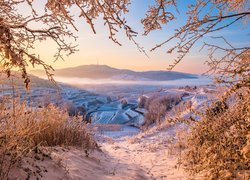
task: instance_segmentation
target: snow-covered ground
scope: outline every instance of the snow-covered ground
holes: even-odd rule
[[[125,179],[132,180],[173,180],[180,179],[184,180],[189,179],[207,179],[201,176],[193,176],[187,173],[180,162],[181,156],[181,150],[173,143],[176,138],[176,127],[169,127],[164,129],[158,130],[155,127],[148,131],[139,133],[130,127],[124,127],[119,131],[117,127],[111,126],[110,128],[106,127],[106,131],[104,132],[99,131],[96,135],[96,139],[102,151],[90,151],[87,157],[84,150],[71,148],[58,148],[60,147],[51,148],[48,156],[36,155],[36,160],[27,157],[27,158],[22,159],[22,168],[18,167],[12,169],[10,173],[10,179],[24,179],[28,176],[33,179],[60,180],[58,179],[73,180],[121,180]],[[113,128],[117,128],[117,131],[110,132]]]
[[[102,138],[104,137],[108,138],[117,139],[126,137],[130,137],[134,135],[137,135],[140,131],[141,130],[137,128],[132,126],[124,125],[116,125],[115,129],[112,125],[106,125],[98,124],[93,126],[98,128],[97,129],[95,132],[97,139],[101,136]],[[108,127],[111,126],[110,128]]]
[[[149,98],[151,97],[174,96],[186,93],[182,98],[182,102],[191,102],[191,108],[196,109],[206,104],[213,96],[209,92],[215,91],[215,87],[206,84],[200,84],[197,82],[191,85],[182,81],[175,81],[175,84],[169,85],[148,85],[128,84],[119,85],[115,84],[101,85],[91,85],[74,87],[70,86],[62,85],[60,91],[48,88],[43,88],[33,89],[30,94],[34,101],[40,98],[44,99],[46,92],[55,102],[58,91],[63,101],[71,102],[75,107],[85,107],[86,113],[92,120],[92,124],[88,128],[93,130],[96,139],[102,151],[92,151],[87,157],[83,150],[68,148],[53,148],[50,157],[43,157],[43,160],[38,160],[23,158],[23,169],[13,169],[10,174],[10,179],[25,179],[27,176],[27,167],[33,172],[39,172],[31,175],[33,179],[39,178],[51,180],[57,179],[82,180],[87,179],[94,180],[99,179],[103,180],[110,179],[126,179],[130,180],[139,179],[160,179],[207,179],[203,177],[193,177],[185,172],[184,167],[178,162],[181,157],[180,151],[173,142],[176,142],[176,126],[172,126],[158,129],[155,127],[143,133],[139,128],[133,127],[142,124],[145,109],[137,107],[138,99],[142,95]],[[181,118],[187,118],[193,115],[189,108],[180,113]],[[175,115],[169,112],[168,115]],[[127,104],[121,104],[125,102],[126,100]]]
[[[189,95],[183,97],[183,101],[191,101],[193,107],[197,108],[204,104],[208,97],[206,92],[214,88],[214,87],[206,85],[212,81],[204,76],[197,79],[183,79],[168,81],[149,81],[103,82],[101,83],[89,81],[84,81],[78,80],[76,83],[74,80],[67,82],[74,85],[68,85],[60,83],[55,88],[44,86],[36,87],[27,92],[22,88],[16,89],[15,94],[18,98],[20,94],[21,99],[29,102],[31,106],[37,107],[46,105],[51,102],[62,107],[67,107],[69,112],[72,114],[79,114],[84,115],[86,120],[98,124],[123,124],[137,126],[141,126],[143,123],[145,109],[138,110],[138,99],[142,96],[149,98],[169,96],[182,96],[183,93],[188,93]],[[0,97],[6,96],[10,96],[14,95],[10,86],[7,90],[1,91]],[[198,89],[191,89],[195,87]]]

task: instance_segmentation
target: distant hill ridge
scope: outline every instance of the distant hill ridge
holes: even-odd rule
[[[13,85],[13,83],[16,88],[21,88],[21,89],[25,88],[24,78],[23,80],[22,75],[20,72],[13,71],[15,72],[12,72],[10,77],[8,78],[6,74],[2,73],[2,75],[0,72],[0,84],[3,86],[0,86],[0,89],[2,89],[4,88],[3,85],[6,87],[12,87]],[[30,82],[29,86],[31,87],[29,88],[36,88],[40,87],[44,88],[57,89],[58,87],[52,82],[46,79],[39,78],[39,77],[32,75],[29,74]]]
[[[82,66],[66,68],[64,69],[58,69],[54,72],[55,76],[62,77],[68,77],[98,79],[103,79],[124,80],[153,80],[162,81],[180,79],[192,78],[196,78],[199,76],[192,74],[184,73],[172,71],[150,71],[138,72],[126,69],[119,69],[115,68],[105,65],[82,65]],[[44,71],[42,70],[34,70],[30,72],[35,75],[42,76],[44,75]]]

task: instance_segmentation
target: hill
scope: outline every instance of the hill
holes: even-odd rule
[[[3,86],[8,87],[13,85],[19,88],[25,88],[24,79],[22,79],[22,75],[18,72],[12,72],[11,77],[8,78],[6,74],[2,73],[0,73],[0,84],[2,87],[1,86],[0,90]],[[42,79],[36,76],[29,74],[30,80],[30,87],[33,88],[53,88],[51,89],[57,88],[55,84],[52,82],[46,79]]]
[[[150,71],[138,72],[126,69],[118,69],[105,65],[84,65],[82,66],[74,67],[62,69],[57,69],[55,72],[55,76],[62,77],[75,77],[80,78],[99,79],[103,79],[124,80],[152,80],[163,81],[181,79],[193,78],[197,78],[197,75],[191,74],[172,71]],[[30,72],[32,73],[32,74],[40,76],[44,76],[44,71],[42,70],[34,70]]]

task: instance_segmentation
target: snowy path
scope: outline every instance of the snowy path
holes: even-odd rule
[[[25,179],[29,173],[31,179],[62,180],[141,180],[154,179],[158,180],[195,179],[202,179],[198,178],[190,177],[178,163],[178,159],[180,158],[180,154],[177,149],[172,147],[171,142],[173,139],[175,128],[167,128],[169,129],[158,131],[156,128],[146,133],[140,133],[136,135],[121,137],[109,137],[102,134],[99,135],[98,140],[102,151],[92,151],[87,157],[83,150],[68,148],[53,148],[49,159],[46,156],[43,160],[25,159],[25,165],[21,171],[17,169],[12,171],[10,179]],[[29,168],[30,172],[26,171],[27,167]],[[128,128],[124,130],[132,131]],[[38,172],[40,173],[32,173],[31,172]]]
[[[89,126],[95,131],[95,136],[98,143],[101,147],[101,151],[91,151],[87,157],[83,150],[71,148],[64,148],[60,147],[52,148],[51,156],[38,158],[42,160],[24,158],[24,165],[21,170],[20,169],[14,169],[11,173],[9,179],[26,179],[28,175],[33,179],[58,180],[128,180],[141,180],[154,179],[158,180],[199,179],[206,179],[201,177],[192,177],[184,171],[183,166],[180,166],[178,162],[181,157],[181,151],[172,143],[176,138],[175,132],[177,128],[171,127],[166,127],[160,130],[159,127],[153,127],[147,132],[140,132],[139,129],[133,127],[120,125],[103,124],[101,125]],[[197,94],[190,96],[189,98],[192,102],[194,109],[206,102],[207,96]],[[185,116],[189,113],[185,111],[180,115]]]
[[[126,176],[126,179],[155,179],[159,180],[164,179],[186,179],[195,178],[190,176],[184,171],[183,167],[178,165],[178,161],[181,157],[180,152],[171,142],[173,141],[175,134],[175,128],[171,127],[160,131],[154,128],[149,131],[145,133],[140,133],[128,136],[129,132],[134,130],[127,127],[126,131],[128,131],[124,137],[115,137],[111,134],[106,133],[106,135],[110,135],[112,136],[103,136],[103,134],[98,137],[98,140],[101,146],[102,151],[110,158],[111,165],[113,168],[113,175],[112,179],[124,179]],[[107,179],[103,177],[99,179]],[[132,173],[135,176],[131,176]]]

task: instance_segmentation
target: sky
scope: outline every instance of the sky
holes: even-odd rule
[[[129,13],[125,15],[129,25],[136,31],[140,33],[136,39],[136,41],[145,49],[149,56],[147,57],[137,49],[133,42],[129,41],[123,32],[118,32],[117,37],[118,41],[123,45],[119,46],[108,38],[108,32],[101,19],[94,21],[97,33],[98,34],[93,34],[92,30],[86,23],[84,19],[76,19],[76,25],[79,31],[74,33],[79,37],[75,43],[78,44],[78,51],[74,54],[64,58],[64,61],[60,60],[54,62],[53,56],[56,51],[56,47],[55,43],[48,41],[37,45],[35,50],[45,62],[52,65],[56,69],[92,64],[103,64],[122,69],[129,69],[138,71],[153,70],[166,70],[170,64],[172,64],[176,54],[166,54],[168,47],[175,44],[171,43],[153,52],[148,51],[157,44],[165,40],[174,33],[173,29],[177,28],[185,23],[185,14],[181,13],[185,11],[186,3],[192,1],[182,1],[179,7],[180,14],[178,19],[167,26],[164,26],[162,30],[157,30],[151,33],[147,36],[143,36],[143,28],[140,22],[145,15],[148,6],[154,2],[153,0],[133,0],[129,8]],[[199,41],[181,63],[177,65],[174,71],[177,71],[191,73],[203,73],[207,70],[207,66],[203,63],[208,59],[206,50],[199,51],[204,41],[210,41],[212,40],[207,37],[200,41]],[[245,24],[243,27],[238,25],[235,26],[226,30],[221,31],[219,34],[214,34],[219,36],[224,35],[232,44],[249,45],[250,40],[248,35],[249,24]],[[222,41],[216,40],[218,41],[213,40],[214,43],[220,45]],[[37,7],[41,6],[38,2]]]

